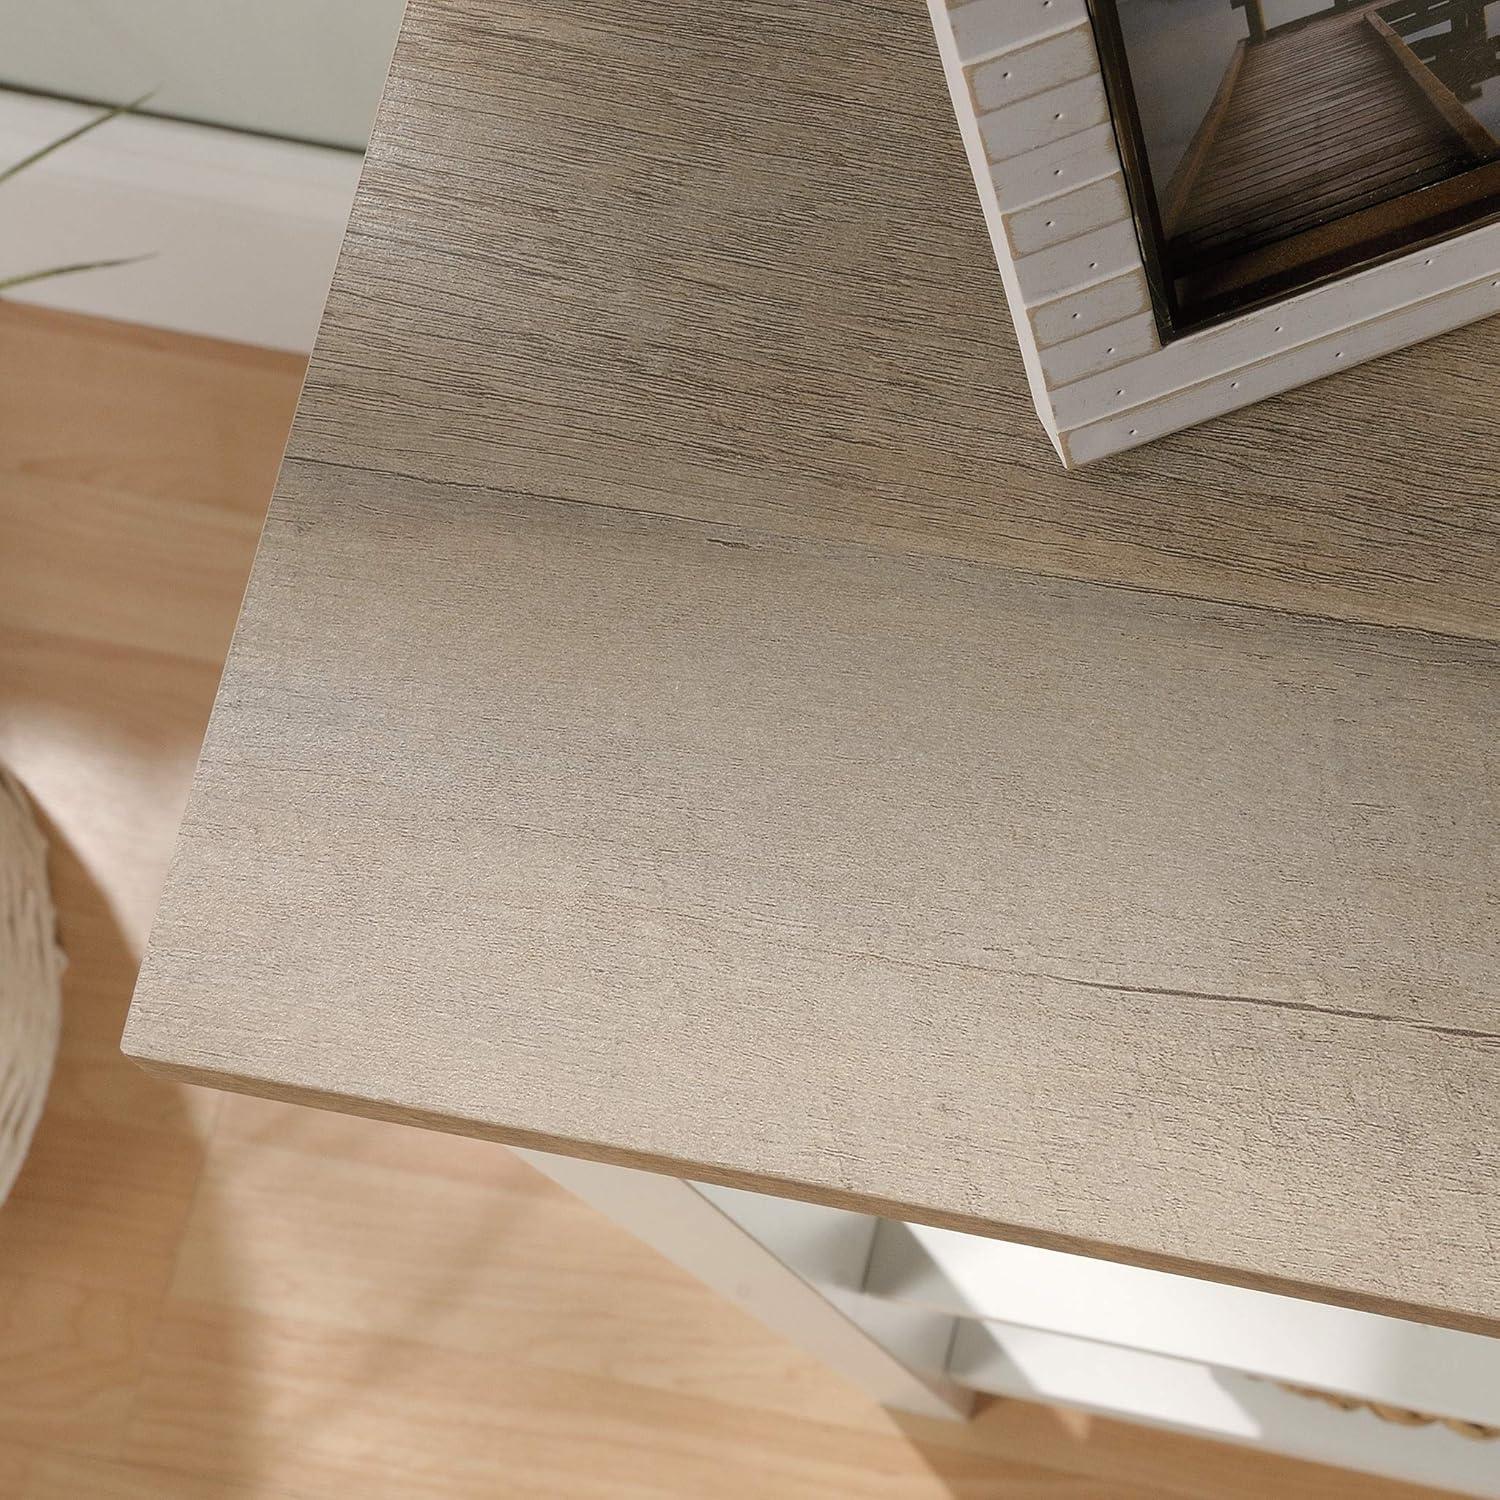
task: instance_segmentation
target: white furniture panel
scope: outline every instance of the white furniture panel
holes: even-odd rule
[[[870,1294],[964,1317],[1024,1326],[1248,1372],[1268,1378],[1492,1426],[1500,1426],[1500,1341],[1327,1305],[931,1228],[882,1222],[876,1236],[864,1289]],[[1500,1444],[1490,1457],[1500,1470]]]
[[[875,1222],[853,1214],[842,1224],[836,1211],[766,1199],[777,1207],[759,1218],[763,1232],[802,1267],[781,1258],[724,1211],[733,1198],[677,1179],[586,1160],[518,1149],[520,1157],[796,1344],[815,1354],[885,1405],[934,1417],[966,1416],[973,1394],[952,1382],[943,1371],[954,1325],[951,1319],[898,1307],[867,1306],[855,1283],[843,1297],[834,1286],[816,1284],[816,1274],[857,1282],[856,1269],[861,1276]]]
[[[1194,1363],[1034,1330],[967,1322],[960,1325],[949,1369],[956,1379],[978,1390],[1033,1401],[1052,1403],[1255,1447],[1339,1467],[1429,1485],[1490,1500],[1500,1496],[1500,1459],[1494,1443],[1467,1438],[1440,1426],[1412,1427],[1385,1423],[1370,1413],[1339,1411],[1251,1376]]]
[[[1492,1500],[1500,1500],[1500,1442],[1482,1434],[1500,1423],[1500,1341],[952,1232],[882,1220],[865,1214],[523,1150],[525,1159],[800,1346],[824,1359],[884,1404],[929,1415],[963,1416],[976,1392],[1067,1406]],[[1448,1421],[1395,1422],[1283,1388],[1283,1383],[1323,1390]]]

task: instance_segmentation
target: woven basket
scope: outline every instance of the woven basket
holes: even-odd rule
[[[41,1114],[57,1048],[61,1016],[60,983],[64,961],[55,941],[55,915],[47,884],[46,845],[18,783],[0,767],[0,1204],[12,1187]]]
[[[1416,1427],[1441,1426],[1462,1436],[1478,1441],[1500,1441],[1500,1428],[1460,1419],[1437,1416],[1413,1410],[1278,1381],[1280,1388],[1296,1396],[1319,1401],[1346,1412],[1367,1411],[1380,1420],[1391,1424]]]

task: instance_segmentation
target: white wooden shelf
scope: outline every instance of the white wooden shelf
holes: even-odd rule
[[[949,1368],[955,1379],[982,1392],[1071,1407],[1264,1449],[1312,1461],[1485,1497],[1500,1497],[1500,1450],[1494,1442],[1467,1438],[1439,1425],[1413,1427],[1388,1423],[1365,1411],[1342,1411],[1239,1372],[1035,1330],[969,1322],[960,1325]]]
[[[755,1315],[861,1385],[882,1403],[928,1415],[963,1417],[977,1392],[1065,1406],[1492,1500],[1500,1500],[1500,1444],[1441,1424],[1403,1425],[1282,1388],[1293,1385],[1483,1426],[1500,1425],[1500,1341],[1399,1320],[740,1190],[683,1181],[626,1168],[524,1151],[526,1159]]]
[[[1500,1341],[1357,1311],[935,1229],[885,1222],[876,1233],[864,1289],[876,1296],[954,1315],[1079,1337],[1180,1360],[1206,1362],[1263,1377],[1500,1427]],[[1500,1469],[1500,1447],[1492,1458]]]

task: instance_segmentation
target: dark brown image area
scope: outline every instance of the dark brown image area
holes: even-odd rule
[[[1134,136],[1135,192],[1147,198],[1159,280],[1173,326],[1187,328],[1450,235],[1500,211],[1500,0],[1095,0],[1110,13],[1100,31],[1108,79]]]

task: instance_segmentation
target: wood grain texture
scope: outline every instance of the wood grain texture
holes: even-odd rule
[[[1494,334],[1481,328],[1074,480],[1056,472],[993,334],[994,286],[948,131],[920,16],[898,7],[602,5],[548,11],[415,0],[127,1040],[131,1052],[186,1076],[1206,1274],[1492,1332],[1500,1327],[1496,1285],[1495,645],[1286,615],[1268,606],[1495,635],[1495,430],[1465,390],[1487,373]],[[1445,443],[1423,447],[1375,418],[1390,388],[1416,379],[1445,415]]]
[[[199,1076],[417,1115],[517,1141],[606,1154],[740,1185],[772,1185],[1059,1246],[1105,1246],[1154,1264],[1226,1267],[1477,1327],[1495,1323],[1492,1172],[1500,1040],[1493,1021],[1495,858],[1490,824],[1472,813],[1493,787],[1495,647],[1142,597],[980,568],[405,481],[376,481],[296,460],[285,470],[126,1038],[129,1051]]]
[[[1487,396],[1500,347],[1500,327],[1477,326],[1072,476],[1064,475],[1036,423],[924,15],[906,3],[812,6],[777,0],[709,10],[670,0],[534,7],[416,0],[354,216],[296,447],[325,462],[833,540],[860,539],[893,552],[963,557],[1156,590],[1481,636],[1500,635],[1498,441]],[[1408,413],[1416,390],[1440,437],[1420,442]]]
[[[0,757],[25,774],[49,816],[69,970],[68,1032],[49,1125],[56,1147],[30,1159],[22,1197],[0,1214],[0,1495],[9,1500],[343,1500],[352,1494],[440,1500],[576,1495],[886,1497],[935,1500],[958,1494],[1017,1500],[1429,1500],[1414,1488],[1021,1403],[996,1403],[973,1426],[896,1420],[495,1147],[476,1141],[161,1084],[119,1057],[115,1038],[213,689],[214,670],[196,662],[204,639],[226,640],[249,559],[248,538],[233,528],[208,528],[188,570],[169,566],[209,494],[253,527],[296,395],[297,367],[287,360],[276,389],[229,351],[142,339],[74,318],[27,319],[24,379],[0,389],[0,423],[9,433],[0,523],[34,517],[26,486],[56,464],[83,458],[123,504],[118,547],[107,553],[88,540],[100,506],[81,486],[57,496],[44,534],[13,569],[0,645]],[[108,608],[70,621],[46,607],[52,591]],[[193,655],[134,646],[143,628]],[[151,1246],[131,1226],[155,1222]],[[149,1215],[137,1207],[155,1177]],[[54,399],[33,399],[45,377]]]

